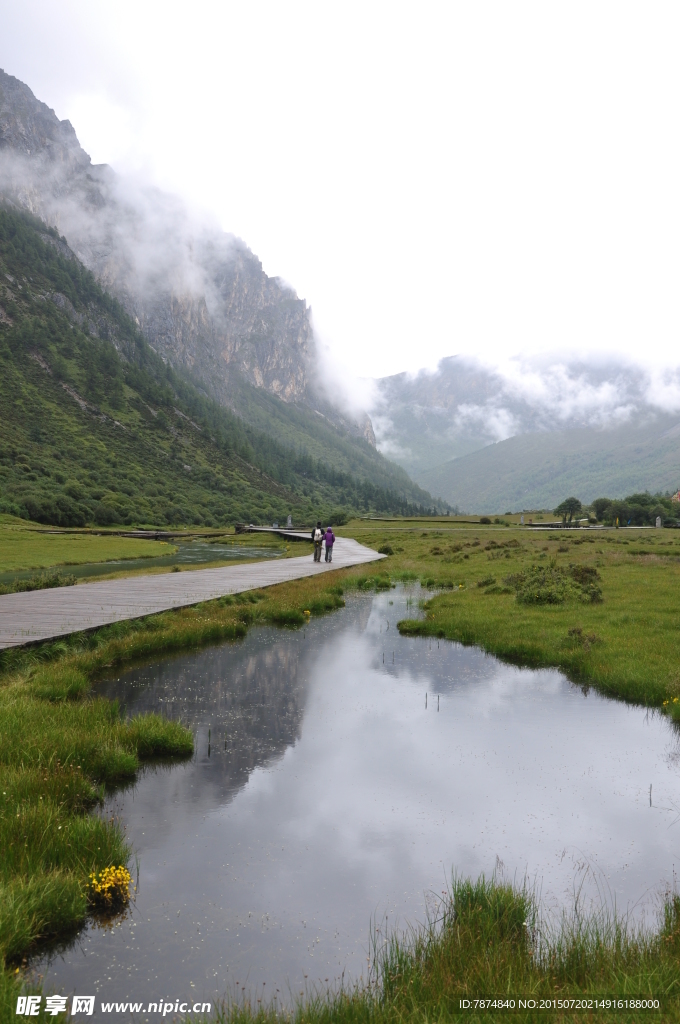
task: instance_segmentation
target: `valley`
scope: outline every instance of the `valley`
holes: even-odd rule
[[[567,494],[578,494],[586,504],[605,494],[618,498],[635,491],[670,493],[680,482],[679,416],[675,395],[675,376],[667,374],[661,379],[628,362],[585,363],[577,359],[539,360],[511,366],[509,371],[492,370],[471,358],[453,357],[442,359],[436,371],[378,379],[372,411],[379,448],[405,468],[418,483],[462,511],[491,514],[555,506]]]
[[[180,198],[90,159],[72,127],[15,77],[0,70],[0,596],[4,633],[0,664],[0,1021],[15,1021],[29,997],[79,991],[132,1018],[176,1013],[185,994],[224,1024],[332,1024],[462,1019],[573,1020],[594,1008],[603,1020],[680,1020],[680,900],[675,885],[680,709],[677,639],[680,599],[679,415],[674,372],[645,371],[622,359],[516,358],[492,366],[472,357],[446,356],[435,370],[381,377],[366,408],[325,389],[311,306],[285,281],[269,274],[246,243]],[[312,562],[308,530],[318,519],[338,536],[332,564]],[[235,532],[245,524],[284,524],[289,518],[305,539]]]
[[[670,742],[678,715],[674,635],[680,550],[673,531],[634,529],[534,529],[514,523],[476,524],[427,520],[353,521],[338,531],[388,555],[379,565],[346,569],[113,626],[1,655],[0,725],[15,736],[0,757],[1,785],[19,816],[0,817],[7,847],[24,834],[28,845],[4,864],[3,888],[13,912],[0,917],[0,939],[5,956],[18,965],[40,935],[89,922],[82,952],[60,958],[54,982],[95,968],[100,942],[108,942],[74,883],[82,872],[128,856],[119,821],[128,822],[141,858],[140,908],[148,898],[147,795],[160,814],[166,796],[164,775],[139,774],[133,805],[114,795],[121,782],[134,780],[145,760],[170,756],[184,775],[183,760],[192,749],[203,811],[215,802],[214,814],[239,814],[243,782],[260,764],[275,763],[305,717],[308,743],[321,728],[324,703],[307,696],[307,674],[298,669],[330,643],[349,626],[345,658],[363,681],[360,707],[370,714],[369,694],[389,735],[384,708],[420,728],[450,731],[449,703],[480,733],[477,756],[495,727],[494,758],[511,719],[520,730],[529,710],[549,712],[555,700],[573,725],[578,703],[580,756],[590,763],[603,738],[588,746],[591,731],[616,716],[618,730],[640,729],[639,713],[652,717],[653,731],[643,730],[655,792],[666,793],[656,748]],[[533,894],[498,875],[472,883],[456,877],[439,905],[452,927],[389,937],[389,950],[406,976],[382,973],[379,1003],[373,986],[357,985],[340,1000],[330,991],[315,1002],[300,1001],[298,1017],[344,1021],[349,1013],[401,1013],[407,996],[411,1011],[455,1006],[493,976],[544,999],[647,998],[650,977],[665,979],[664,1019],[674,1019],[678,997],[675,902],[669,897],[658,929],[619,932],[606,923],[606,906],[579,913],[589,930],[576,929],[569,907],[561,928],[549,933],[545,909]],[[178,977],[194,970],[196,917],[201,964],[224,948],[212,931],[223,916],[216,906],[204,914],[190,885],[172,886],[189,921],[164,938],[167,955],[175,958]],[[464,864],[470,842],[496,850],[507,841],[505,830],[483,828],[461,807],[459,829],[472,830],[453,859]],[[83,867],[73,865],[67,843],[40,844],[48,817],[78,841]],[[164,927],[164,916],[151,911],[134,931],[135,964],[146,964],[145,934]],[[84,813],[106,780],[116,816],[109,821]],[[636,775],[625,801],[634,837],[643,805]],[[538,958],[523,922],[540,921],[548,944]],[[635,871],[629,876],[617,849],[611,864],[620,885],[639,885]],[[210,858],[216,824],[214,816],[206,834],[197,820],[196,838]],[[606,770],[597,777],[603,808],[623,796],[609,793]],[[225,688],[218,660],[244,662]],[[18,981],[5,973],[1,1000],[13,1006]],[[346,685],[336,684],[337,708],[348,728]],[[129,710],[122,720],[110,713],[110,696],[120,697]],[[274,949],[263,979],[276,980],[280,957]],[[242,982],[238,932],[229,959]],[[132,922],[124,911],[113,926],[122,939]],[[583,796],[561,773],[560,786],[568,788],[577,809]],[[64,767],[42,774],[36,768],[48,756]],[[213,695],[195,675],[205,660]],[[214,1004],[214,986],[202,980],[200,995]],[[323,618],[347,603],[350,619]],[[666,823],[656,810],[653,826],[668,839]],[[443,833],[439,824],[428,841],[438,849]],[[539,571],[543,592],[525,589]],[[527,713],[514,703],[528,686]],[[308,975],[317,965],[302,948],[296,962],[309,960]],[[327,668],[308,685],[326,686]],[[194,721],[196,736],[181,728],[180,720]],[[522,914],[521,929],[500,924]],[[335,923],[342,935],[349,904]],[[283,624],[294,633],[260,632]],[[231,711],[237,678],[243,691]],[[25,754],[28,735],[33,735],[30,764]],[[239,915],[226,926],[247,929]],[[456,976],[438,976],[453,961]],[[423,827],[419,799],[411,809]],[[592,842],[598,835],[589,828],[581,842]],[[31,869],[30,893],[21,879]],[[273,721],[264,730],[263,708]],[[223,878],[216,863],[209,877]],[[154,836],[168,831],[160,820]],[[208,951],[199,940],[213,937]],[[256,1010],[246,1001],[246,1018]],[[398,785],[393,799],[405,799]]]
[[[262,411],[254,428],[173,369],[152,350],[118,302],[106,293],[55,234],[25,213],[0,208],[0,346],[3,434],[0,444],[0,512],[60,526],[109,525],[233,525],[234,521],[271,522],[293,516],[296,523],[312,522],[320,514],[337,522],[358,508],[404,510],[431,504],[431,498],[362,439],[353,439],[332,425],[311,429],[309,414],[286,406],[276,397],[278,420]]]

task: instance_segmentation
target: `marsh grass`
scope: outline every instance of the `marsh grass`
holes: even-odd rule
[[[191,750],[191,739],[181,726],[150,716],[122,723],[116,705],[91,697],[91,681],[114,668],[174,651],[242,637],[253,623],[273,623],[295,628],[344,604],[343,590],[373,591],[416,580],[437,592],[424,605],[426,619],[399,623],[401,632],[441,636],[478,645],[510,661],[530,665],[557,665],[582,684],[674,714],[680,703],[680,673],[675,666],[680,615],[680,539],[659,532],[631,551],[620,536],[549,536],[495,527],[375,528],[352,524],[340,531],[376,548],[390,544],[394,554],[371,570],[342,570],[155,616],[3,654],[0,660],[0,792],[0,844],[12,852],[0,881],[0,951],[16,963],[38,939],[76,927],[88,913],[83,879],[110,863],[126,863],[124,839],[114,825],[84,814],[106,787],[132,780],[143,758],[182,756]],[[375,948],[374,975],[368,987],[310,994],[291,1011],[296,1022],[454,1018],[458,998],[519,993],[546,998],[578,994],[658,996],[664,1000],[663,1020],[679,1020],[680,902],[669,896],[657,933],[632,932],[612,917],[575,915],[552,931],[539,923],[535,902],[528,894],[485,880],[456,883],[441,905],[439,916],[424,928]],[[597,569],[603,603],[522,604],[503,580],[534,565],[547,556],[571,575],[574,566]],[[244,1023],[274,1021],[276,1006],[248,1002],[226,1006],[220,1014]],[[4,971],[0,985],[0,1008],[9,1007],[19,981]],[[655,1015],[617,1012],[611,1019],[637,1020]],[[583,1014],[549,1012],[550,1019],[582,1019]],[[468,1020],[493,1020],[494,1014],[465,1012]]]
[[[0,960],[12,967],[39,941],[77,928],[88,913],[87,894],[88,876],[113,864],[126,864],[130,852],[119,826],[86,812],[100,800],[105,788],[133,779],[142,761],[149,759],[187,757],[194,749],[191,734],[179,724],[152,714],[123,722],[116,704],[90,695],[90,685],[104,658],[121,657],[120,638],[109,634],[108,642],[52,645],[45,651],[28,651],[23,661],[15,659],[0,681],[0,897]],[[16,996],[18,978],[4,970],[0,984],[0,1007]]]
[[[282,1018],[298,1024],[394,1024],[405,1021],[443,1021],[461,1019],[476,1021],[597,1020],[635,1021],[655,1019],[680,1020],[680,984],[678,896],[668,895],[657,931],[630,927],[605,910],[584,916],[577,908],[552,926],[543,921],[533,892],[481,876],[478,880],[455,879],[422,927],[385,935],[380,929],[373,929],[371,971],[367,982],[334,990],[314,990],[298,995],[291,1006],[245,997],[225,1003],[217,1012],[217,1019],[225,1024],[271,1024]],[[519,998],[541,1000],[596,998],[658,998],[661,1010],[598,1010],[594,1015],[580,1009],[520,1009]],[[474,999],[515,999],[515,1010],[474,1009]],[[473,1007],[461,1010],[460,1000],[469,999]]]
[[[423,524],[369,526],[354,522],[339,530],[376,549],[390,543],[395,553],[381,564],[393,582],[412,574],[436,594],[426,604],[424,620],[404,620],[397,625],[403,634],[435,636],[477,646],[514,664],[559,668],[580,685],[593,686],[605,694],[657,709],[680,720],[680,672],[677,655],[680,626],[680,535],[679,531],[634,529],[537,531],[520,526]],[[569,581],[574,594],[555,594],[564,600],[543,603],[532,598],[547,596],[530,582],[550,577],[561,583]],[[528,585],[523,590],[518,601],[518,581]],[[367,574],[354,572],[360,583]],[[547,571],[538,567],[545,561]]]
[[[0,523],[0,572],[50,568],[123,559],[149,558],[174,552],[176,547],[166,542],[146,539],[125,538],[114,535],[88,533],[74,530],[55,533],[25,521],[3,517],[6,521]]]
[[[37,940],[78,926],[84,919],[87,908],[85,892],[88,873],[127,861],[130,852],[118,825],[85,813],[101,798],[104,788],[133,778],[143,759],[189,756],[193,747],[191,735],[179,724],[151,715],[122,722],[116,703],[85,696],[82,684],[73,693],[74,670],[57,671],[47,698],[44,693],[44,679],[48,672],[43,668],[36,676],[43,681],[35,688],[31,675],[7,682],[0,690],[0,844],[0,955],[10,961],[25,955]]]
[[[0,595],[12,593],[24,592],[75,585],[77,582],[75,575],[63,574],[59,571],[45,571],[24,580],[18,580],[13,583],[5,585],[0,583]]]

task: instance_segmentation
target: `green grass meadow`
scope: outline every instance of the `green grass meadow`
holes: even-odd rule
[[[174,545],[161,541],[126,538],[113,535],[87,533],[76,530],[66,530],[56,533],[15,517],[3,516],[0,520],[0,573],[13,571],[50,568],[58,566],[69,566],[123,559],[133,559],[160,556],[175,551]]]
[[[680,531],[647,529],[537,530],[515,526],[430,526],[423,528],[354,523],[340,530],[375,548],[388,546],[394,553],[374,570],[394,577],[412,576],[440,591],[427,603],[425,620],[399,623],[402,633],[438,636],[478,646],[509,661],[532,666],[554,666],[562,669],[573,681],[594,686],[605,693],[672,713],[680,706]],[[584,603],[574,596],[558,604],[520,604],[509,578],[536,569],[569,573],[570,567],[597,571],[602,602]]]
[[[5,966],[0,985],[0,1020],[14,1019],[15,998],[23,983],[23,960],[45,940],[75,931],[89,915],[86,886],[89,872],[130,858],[120,827],[88,813],[107,788],[126,783],[148,759],[187,757],[193,740],[183,727],[154,715],[125,722],[114,704],[94,696],[92,681],[119,666],[206,644],[239,639],[257,622],[293,628],[344,605],[343,593],[388,588],[400,581],[419,581],[434,594],[425,603],[423,619],[399,622],[401,633],[437,636],[476,645],[514,663],[560,667],[576,683],[680,717],[680,670],[677,657],[680,614],[680,533],[673,530],[534,530],[508,521],[508,525],[447,521],[355,521],[336,531],[389,554],[383,561],[273,587],[0,654],[0,848],[0,950]],[[267,1001],[234,1001],[217,1010],[219,1020],[272,1023],[283,1015],[299,1024],[354,1021],[486,1020],[680,1020],[680,900],[669,892],[656,929],[632,930],[606,913],[570,916],[548,929],[534,896],[491,879],[456,879],[428,927],[399,936],[377,936],[371,984],[338,992],[305,993],[285,1014]],[[584,1009],[569,1005],[540,1008],[540,1000],[596,999],[658,998],[660,1010],[633,1007]],[[537,1008],[461,1007],[461,999],[535,999]],[[542,578],[545,590],[522,589],[521,581]],[[291,555],[308,553],[308,544],[292,545]],[[42,536],[47,547],[61,538]],[[580,585],[595,580],[594,590]]]

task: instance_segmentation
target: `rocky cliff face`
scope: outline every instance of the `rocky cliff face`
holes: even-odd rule
[[[314,340],[309,307],[283,281],[266,275],[259,260],[243,242],[209,223],[195,223],[179,199],[117,176],[107,165],[94,165],[81,147],[69,121],[62,121],[21,82],[0,70],[0,195],[40,217],[63,233],[73,251],[107,289],[117,296],[137,322],[153,348],[172,364],[191,370],[218,399],[229,405],[236,375],[284,400],[323,409],[325,416],[376,444],[368,416],[355,423],[323,403],[313,370]]]

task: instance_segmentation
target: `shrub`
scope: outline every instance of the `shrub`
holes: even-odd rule
[[[546,566],[534,565],[522,572],[508,576],[504,582],[515,590],[517,601],[524,604],[560,604],[570,599],[577,599],[585,603],[596,603],[602,601],[602,591],[599,585],[599,573],[592,567],[573,565],[567,568],[552,565]]]
[[[117,509],[107,504],[101,502],[97,502],[94,508],[94,520],[97,525],[106,526],[116,524],[120,522],[121,518]]]
[[[487,587],[491,585],[496,583],[496,578],[492,576],[488,576],[478,581],[477,582],[477,587]]]

